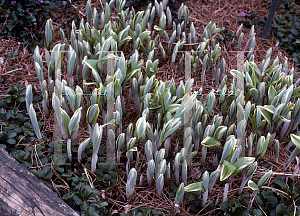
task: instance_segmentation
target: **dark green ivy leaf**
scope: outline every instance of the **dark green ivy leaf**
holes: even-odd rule
[[[259,209],[254,209],[253,211],[253,215],[258,216],[264,216],[263,212]]]
[[[282,204],[278,204],[280,205],[277,205],[276,209],[276,213],[279,215],[284,215],[286,212],[286,206]]]
[[[76,193],[73,195],[73,199],[77,205],[81,205],[83,202],[82,196],[78,193]]]
[[[9,139],[8,138],[7,143],[12,145],[16,144],[16,140],[14,139]]]
[[[229,202],[223,202],[219,204],[221,205],[220,206],[223,211],[229,211],[230,207]]]
[[[293,27],[290,31],[296,36],[298,36],[299,32],[294,28]]]

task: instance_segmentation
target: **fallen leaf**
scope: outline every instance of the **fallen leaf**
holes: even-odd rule
[[[219,9],[214,11],[213,14],[215,14],[223,10],[223,8],[219,8]]]

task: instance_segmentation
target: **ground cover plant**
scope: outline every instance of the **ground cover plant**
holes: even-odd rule
[[[292,57],[295,63],[295,66],[299,67],[300,65],[300,43],[299,39],[300,35],[300,16],[299,18],[300,12],[299,4],[298,2],[298,7],[294,6],[296,5],[289,1],[284,1],[280,3],[279,7],[280,9],[284,9],[284,11],[280,13],[281,14],[274,17],[276,21],[273,25],[276,30],[276,35],[278,38],[279,46],[281,46],[288,50],[288,52]]]
[[[55,21],[60,19],[61,15],[57,13],[53,13],[53,8],[60,7],[60,12],[67,13],[71,7],[72,9],[71,1],[51,0],[36,0],[14,1],[10,1],[0,0],[0,34],[1,38],[7,38],[16,39],[22,42],[24,46],[28,46],[31,51],[33,52],[36,45],[43,45],[44,41],[43,35],[41,33],[45,24],[45,20],[50,18],[55,19]],[[65,25],[61,26],[63,28],[67,28],[70,26],[66,21]],[[69,20],[73,21],[77,17],[70,16]]]
[[[155,2],[146,6],[145,11],[137,11],[130,6],[125,9],[126,1],[116,0],[108,2],[102,1],[103,9],[100,13],[87,0],[86,17],[79,23],[73,22],[69,42],[64,30],[60,28],[61,43],[53,44],[54,29],[52,19],[47,20],[45,28],[45,56],[41,56],[38,46],[34,52],[35,69],[40,85],[26,84],[26,88],[19,86],[9,90],[14,95],[1,102],[1,124],[8,121],[10,125],[1,133],[5,140],[16,138],[15,117],[11,103],[17,98],[31,123],[30,130],[35,133],[34,148],[29,150],[13,143],[6,149],[72,207],[83,215],[110,215],[114,214],[145,215],[159,215],[230,214],[247,213],[252,215],[279,214],[299,215],[299,188],[295,186],[298,180],[300,143],[299,123],[300,119],[300,81],[294,78],[295,70],[288,67],[288,61],[282,62],[274,55],[276,47],[269,48],[262,62],[255,62],[254,50],[256,45],[254,25],[249,32],[249,38],[245,42],[243,24],[233,34],[237,49],[247,51],[243,63],[244,71],[228,70],[219,41],[224,38],[222,34],[225,29],[209,22],[200,34],[193,22],[189,21],[189,9],[183,4],[178,7],[177,14],[171,13],[168,1]],[[159,67],[167,62],[171,62],[175,77],[165,81],[157,79]],[[38,123],[40,117],[52,119],[52,124],[59,123],[48,134],[41,131],[42,125]],[[278,171],[281,165],[292,178],[279,178],[270,186],[270,180]],[[62,165],[56,165],[54,152],[58,145],[62,151]],[[191,65],[191,78],[175,83],[175,78],[184,77],[187,65]],[[196,87],[194,83],[204,83],[213,80],[211,89]],[[280,151],[290,151],[290,157],[283,163]],[[105,161],[108,154],[114,155],[118,165]],[[113,118],[108,115],[112,112],[108,101],[114,98]],[[245,82],[244,91],[240,91],[239,82]],[[113,68],[114,76],[106,75]],[[53,139],[60,133],[61,140]],[[190,60],[185,54],[190,50]],[[267,153],[274,158],[265,158]],[[244,138],[245,149],[241,146]]]
[[[299,55],[300,57],[299,50],[300,48],[299,43],[300,43],[299,39],[300,33],[299,34],[300,28],[300,19],[299,17],[300,13],[300,9],[299,4],[290,2],[289,0],[280,0],[277,10],[279,15],[274,15],[274,21],[271,28],[270,34],[274,34],[278,38],[277,42],[279,46],[285,48],[295,63],[297,70],[299,70],[300,62]],[[261,17],[251,11],[249,14],[241,13],[244,18],[239,20],[246,26],[250,28],[253,24],[257,29],[259,29],[258,33],[262,33],[265,23],[267,19],[267,16]],[[270,3],[270,1],[265,0],[266,3]]]

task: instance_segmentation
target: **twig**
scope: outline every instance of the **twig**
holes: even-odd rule
[[[205,25],[205,27],[208,23],[202,21],[196,18],[190,16],[189,19],[191,19],[195,21],[199,22]]]
[[[202,216],[207,215],[217,210],[220,210],[222,208],[218,208],[214,209],[204,214],[202,214],[204,215]]]
[[[65,185],[66,185],[67,189],[70,189],[69,185],[58,175],[53,166],[52,161],[51,164],[51,169],[54,174],[61,180],[62,180]]]
[[[294,209],[294,216],[296,215],[297,207],[294,200],[293,199]]]
[[[199,45],[202,43],[192,43],[190,44],[182,44],[187,46],[188,45],[190,46],[193,45]],[[160,42],[169,44],[169,42],[167,41],[160,41]],[[178,43],[173,43],[171,44],[175,45]]]
[[[38,169],[39,168],[43,165],[38,155],[36,148],[36,146],[38,145],[34,144],[34,150],[35,154],[34,154],[36,161]],[[38,161],[39,161],[41,165],[38,165]]]
[[[102,1],[103,0],[99,0],[101,5],[102,10],[104,7]]]
[[[288,199],[289,199],[289,195],[285,192],[278,189],[266,186],[262,186],[262,188],[271,189],[269,190],[275,191],[282,194],[284,196]]]
[[[265,216],[267,216],[267,215],[263,210],[259,204],[256,199],[256,195],[255,197],[255,200],[258,206]]]
[[[211,204],[211,202],[208,202],[206,206],[201,209],[196,215],[196,216],[200,214],[203,210]]]
[[[53,187],[56,191],[58,191],[55,184],[50,177],[50,181]]]
[[[272,175],[283,176],[291,176],[294,174],[288,173],[282,173],[272,172]],[[265,172],[257,172],[257,174],[265,174]],[[300,177],[300,174],[295,174],[294,176]]]
[[[88,169],[84,168],[84,171],[88,179],[90,185],[92,189],[93,187],[94,189],[94,186],[90,179],[90,177],[87,172],[87,170]]]
[[[23,70],[23,68],[17,68],[19,69],[15,69],[5,73],[4,74],[0,74],[1,75],[6,75],[19,70]]]
[[[21,141],[28,135],[24,135],[18,142],[16,146],[19,146]],[[2,131],[2,130],[1,129],[1,131]]]
[[[85,14],[83,14],[73,3],[72,5],[73,7],[77,9],[82,16],[85,16]],[[100,1],[101,3],[101,0]]]

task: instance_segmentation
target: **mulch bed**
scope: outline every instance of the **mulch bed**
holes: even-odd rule
[[[240,24],[238,19],[242,18],[241,13],[246,13],[252,11],[260,17],[266,16],[269,11],[268,5],[261,0],[255,0],[251,1],[239,0],[216,1],[210,0],[191,0],[183,3],[190,9],[190,22],[194,22],[197,34],[202,34],[199,28],[204,28],[210,20],[218,27],[224,27],[231,31],[236,32]],[[38,79],[35,71],[33,54],[29,52],[28,48],[23,46],[20,42],[2,39],[0,42],[0,55],[3,62],[0,61],[0,101],[5,91],[14,83],[18,83],[24,85],[26,80],[31,84],[38,85]],[[117,167],[118,173],[118,178],[117,187],[120,194],[117,198],[108,198],[111,208],[119,212],[137,207],[149,207],[166,212],[172,212],[173,206],[172,200],[168,198],[167,187],[165,187],[162,197],[160,198],[154,193],[154,187],[149,188],[146,182],[141,186],[136,187],[138,194],[130,202],[126,202],[125,182],[121,182],[126,178],[126,172],[124,167]],[[175,73],[170,63],[171,59],[169,55],[166,62],[160,57],[159,71],[155,77],[164,81],[169,80],[173,77],[177,85],[184,79],[184,69],[179,67]],[[260,164],[267,161],[271,166],[271,170],[276,170],[275,175],[269,180],[268,185],[273,182],[276,177],[276,172],[280,175],[283,171],[283,167],[289,156],[288,152],[281,151],[278,163],[275,163],[275,148],[272,146],[268,148],[265,156],[261,159]],[[262,39],[260,35],[256,34],[255,63],[260,63],[269,48],[275,46],[276,37],[269,35],[268,39]],[[227,65],[226,74],[231,77],[229,71],[236,68],[236,48],[232,48],[221,43],[222,53]],[[129,101],[126,97],[126,114],[123,118],[123,132],[125,132],[130,122],[134,124],[139,117],[134,105],[133,98]],[[68,19],[68,14],[64,14],[55,8],[54,13],[62,13],[62,17],[59,23],[53,22],[54,30],[54,44],[62,43],[60,36],[58,27]],[[209,200],[219,200],[216,202],[221,202],[223,195],[224,182],[221,182],[215,185],[214,189],[209,196]],[[198,88],[203,87],[203,93],[209,93],[212,88],[217,89],[211,81],[204,85],[201,85],[200,79],[195,72],[195,83]],[[291,69],[293,64],[287,53],[283,49],[279,48],[276,54],[281,64],[287,59]],[[52,112],[49,118],[45,119],[45,123],[43,128],[43,132],[50,132],[53,128],[54,113]],[[85,11],[86,2],[81,2],[75,2],[74,5],[80,11],[69,10],[82,18]],[[88,136],[86,124],[80,124],[81,129],[79,133],[79,142],[82,142]],[[192,174],[197,169],[201,174],[210,167],[212,167],[209,161],[206,167],[190,167],[189,173]],[[44,47],[40,47],[40,53],[44,62],[44,76],[47,77],[47,69],[46,65]],[[259,166],[257,173],[254,177],[255,182],[265,173],[265,168]],[[243,27],[244,37],[242,48],[248,40],[250,29]],[[241,180],[237,177],[231,183],[230,188],[238,188]],[[19,55],[10,59],[4,58],[10,52],[18,52]],[[190,215],[192,214],[180,207],[181,215]],[[228,200],[234,199],[233,190],[229,190]],[[101,1],[97,1],[91,5],[99,9]],[[293,164],[287,170],[288,174],[293,172]],[[288,139],[281,143],[282,150],[287,143]],[[198,181],[189,176],[189,183]],[[70,32],[65,31],[66,37],[70,40]],[[62,79],[67,75],[66,69],[62,73]],[[128,95],[129,88],[126,88],[123,95]],[[200,161],[200,153],[194,160]],[[53,137],[49,136],[46,140],[51,141]],[[78,84],[75,77],[74,87]],[[112,19],[115,19],[116,14],[112,14]],[[147,160],[141,156],[140,161]],[[208,80],[213,80],[208,75]],[[186,203],[181,203],[182,208]],[[132,50],[129,44],[128,49]],[[213,158],[208,157],[207,161]],[[276,11],[277,15],[281,11]],[[145,170],[143,173],[145,180]],[[172,178],[172,183],[176,180]],[[140,150],[143,152],[143,146]],[[178,56],[182,56],[179,52]]]

